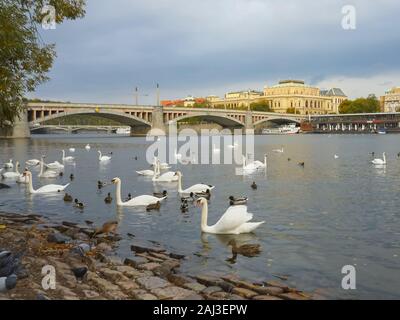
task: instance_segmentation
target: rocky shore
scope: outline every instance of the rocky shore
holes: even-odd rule
[[[167,299],[202,300],[240,300],[244,299],[263,300],[305,300],[322,298],[314,294],[309,294],[288,286],[282,281],[266,281],[262,283],[254,283],[240,279],[234,275],[183,275],[179,270],[180,265],[185,256],[165,250],[160,246],[149,243],[141,243],[132,239],[132,255],[123,259],[112,254],[121,237],[112,232],[99,232],[100,228],[96,228],[90,225],[80,225],[69,222],[55,224],[40,215],[28,215],[0,213],[0,253],[8,251],[15,256],[12,266],[7,266],[7,261],[0,259],[0,278],[5,279],[13,274],[17,276],[17,282],[15,288],[3,289],[0,293],[0,299],[51,299],[78,300],[82,299],[99,300],[111,299],[116,300],[134,299],[143,300]],[[42,274],[43,266],[53,266],[56,273],[55,282],[56,288],[45,290],[42,282],[46,274]]]

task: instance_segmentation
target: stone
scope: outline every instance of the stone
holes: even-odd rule
[[[131,279],[134,279],[138,277],[144,276],[145,275],[141,272],[129,266],[117,266],[115,269],[123,274],[127,277]]]
[[[139,289],[137,290],[133,290],[131,293],[134,299],[141,300],[157,300],[159,299],[155,296],[151,294],[144,290]]]
[[[195,294],[193,291],[185,289],[180,287],[174,286],[170,287],[157,288],[150,291],[155,295],[160,299],[169,299],[178,300]]]
[[[285,292],[289,291],[289,287],[286,285],[282,283],[277,281],[271,280],[272,281],[267,281],[264,283],[268,286],[277,287],[282,288]]]
[[[167,275],[167,280],[174,284],[178,286],[184,286],[184,284],[193,282],[193,279],[190,278],[184,275],[176,274],[172,274],[172,273]]]
[[[131,245],[131,250],[136,252],[139,253],[149,252],[150,251],[160,253],[165,252],[165,249],[159,247],[142,245]]]
[[[261,295],[275,295],[273,296],[284,293],[284,291],[282,288],[269,286],[270,287],[257,287],[253,290],[255,291]]]
[[[57,284],[56,289],[64,298],[65,300],[65,297],[76,297],[77,295],[70,289],[66,287],[59,285],[58,286]]]
[[[197,281],[202,284],[206,286],[219,286],[222,280],[219,278],[214,276],[200,275],[198,276],[196,276]]]
[[[135,289],[139,289],[139,286],[133,281],[119,281],[115,283],[126,293],[130,293],[129,292]]]
[[[251,290],[239,287],[235,287],[232,291],[232,293],[237,294],[246,298],[249,299],[253,297],[258,295],[257,293]]]
[[[178,254],[174,253],[170,253],[169,255],[171,258],[180,260],[185,258],[185,255]]]
[[[222,291],[219,291],[215,292],[211,294],[212,296],[217,298],[220,299],[227,299],[231,296],[227,293]]]
[[[287,300],[309,300],[308,298],[298,293],[294,292],[290,292],[288,293],[284,293],[279,295],[279,297],[284,299]]]
[[[98,244],[96,247],[96,249],[102,251],[107,252],[112,251],[112,247],[106,243],[103,242],[103,243]]]
[[[63,244],[70,241],[71,239],[71,238],[60,233],[56,232],[57,233],[50,233],[47,238],[47,241],[51,243]]]
[[[105,295],[108,299],[117,300],[124,300],[128,299],[128,296],[119,290],[115,290],[117,291],[109,291],[105,293]]]
[[[150,251],[149,254],[150,256],[163,260],[167,260],[171,258],[167,255],[163,253],[159,253]]]
[[[90,282],[91,282],[100,289],[104,292],[118,291],[119,289],[120,288],[116,285],[115,285],[108,281],[97,276],[92,278],[91,277]]]
[[[167,281],[161,278],[152,276],[149,276],[145,277],[137,278],[136,281],[137,283],[146,289],[149,290],[166,287],[167,286],[171,284]]]
[[[202,291],[207,288],[205,286],[199,283],[195,282],[190,282],[192,283],[187,283],[183,284],[183,287],[187,289],[192,290],[198,293]]]
[[[115,282],[116,281],[126,280],[126,277],[120,272],[107,268],[102,268],[101,270],[100,268],[100,273],[107,279]]]
[[[149,262],[149,263],[142,264],[138,266],[138,269],[145,270],[149,270],[151,271],[156,269],[160,267],[160,264],[158,263],[153,262]]]
[[[282,300],[281,298],[273,296],[267,295],[260,295],[252,297],[252,300]]]
[[[91,290],[84,290],[82,291],[86,299],[94,299],[99,297],[100,296],[98,292]]]
[[[202,290],[201,292],[205,294],[210,295],[215,292],[222,291],[222,288],[221,288],[217,286],[211,286],[209,287],[208,287]]]
[[[148,262],[148,260],[142,257],[133,257],[131,258],[127,258],[124,260],[124,264],[132,267],[137,268],[139,265],[144,264]]]
[[[241,296],[234,294],[230,294],[228,297],[229,300],[247,300]]]

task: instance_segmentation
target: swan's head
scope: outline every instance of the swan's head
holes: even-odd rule
[[[207,204],[207,200],[204,198],[203,197],[199,198],[196,202],[196,205],[200,207],[201,207],[206,204]]]
[[[111,183],[116,184],[120,182],[121,182],[120,178],[116,177],[117,178],[113,178],[111,181]]]
[[[182,177],[182,173],[180,171],[176,171],[174,175],[180,177]]]
[[[19,168],[20,166],[19,162],[17,161],[16,163],[16,167]]]
[[[31,177],[32,174],[31,173],[29,170],[25,170],[23,173],[24,178],[26,176]]]
[[[100,154],[101,154],[101,151],[98,150],[97,152]]]

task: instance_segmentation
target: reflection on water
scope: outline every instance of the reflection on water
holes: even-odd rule
[[[33,169],[33,182],[35,188],[48,183],[67,184],[71,173],[75,177],[66,191],[86,204],[83,211],[63,201],[63,195],[28,195],[25,186],[10,182],[12,189],[0,189],[0,210],[40,213],[59,221],[67,220],[83,223],[88,219],[98,225],[111,219],[120,221],[119,231],[123,237],[118,249],[121,255],[131,255],[130,246],[136,239],[157,241],[172,251],[189,256],[181,268],[189,273],[236,272],[243,277],[259,281],[269,278],[274,274],[289,275],[288,283],[309,290],[323,288],[330,296],[345,298],[400,298],[400,280],[398,269],[400,253],[400,201],[398,197],[400,186],[400,159],[396,156],[400,149],[397,135],[335,135],[257,136],[254,159],[263,159],[264,153],[268,155],[268,171],[249,175],[236,175],[235,170],[240,168],[234,165],[173,165],[170,170],[181,170],[184,176],[184,187],[201,182],[215,185],[209,206],[209,225],[214,224],[228,207],[229,195],[249,197],[248,211],[254,213],[254,219],[267,221],[254,234],[231,236],[200,234],[200,209],[190,202],[188,212],[182,214],[176,184],[153,183],[150,177],[137,176],[135,171],[149,168],[144,154],[148,143],[144,138],[75,135],[71,136],[47,136],[36,136],[29,140],[0,140],[0,163],[5,162],[12,158],[23,163],[29,159],[37,159],[44,153],[47,162],[60,161],[60,150],[75,147],[76,165],[66,163],[64,176],[56,179],[38,179],[38,167]],[[109,185],[98,191],[97,180],[108,182],[115,177],[122,178],[122,196],[146,194],[167,190],[169,196],[162,204],[160,211],[147,212],[142,209],[115,206],[114,185]],[[234,238],[238,244],[252,243],[261,245],[261,255],[250,258],[239,255],[234,264],[225,260],[232,256],[228,242]],[[349,263],[355,265],[357,272],[357,290],[350,292],[341,291],[341,268]],[[373,166],[371,151],[380,154],[385,151],[387,156],[387,166]],[[106,154],[112,152],[112,161],[99,164],[97,149]],[[113,204],[105,204],[104,199],[109,191],[114,199]],[[259,188],[253,191],[250,186],[254,180]],[[284,153],[271,152],[284,146]],[[92,148],[88,152],[84,148],[89,142]],[[304,167],[299,166],[298,162],[304,162]]]

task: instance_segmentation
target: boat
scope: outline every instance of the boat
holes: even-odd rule
[[[129,135],[131,131],[132,130],[128,127],[119,127],[121,128],[117,128],[116,133],[116,134],[121,135]]]
[[[376,132],[378,134],[386,134],[387,133],[386,128],[378,128]]]
[[[266,128],[262,130],[262,134],[273,135],[295,134],[299,133],[300,129],[300,127],[297,127],[296,124],[288,124],[286,125],[280,126],[276,128]]]

